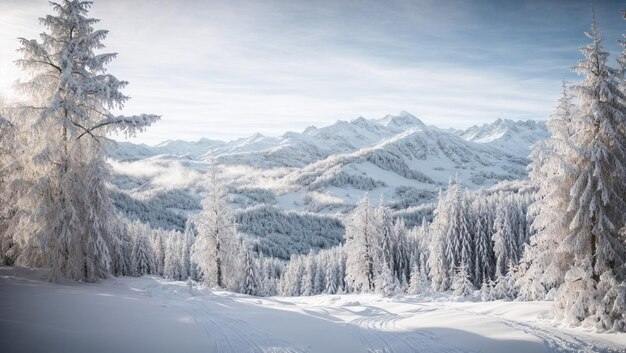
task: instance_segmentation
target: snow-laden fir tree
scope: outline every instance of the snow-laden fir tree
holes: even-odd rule
[[[488,215],[487,207],[484,199],[484,195],[481,193],[477,199],[476,214],[474,226],[475,251],[474,264],[475,283],[483,283],[487,279],[491,279],[494,273],[493,262],[493,248],[491,242],[491,234],[489,230]]]
[[[490,301],[491,299],[492,282],[484,276],[480,289],[480,297],[481,301]]]
[[[190,278],[195,280],[199,279],[197,273],[197,265],[192,259],[192,248],[196,238],[196,230],[194,225],[188,219],[180,246],[181,256],[180,254],[182,268],[181,269],[181,275],[182,279]]]
[[[305,265],[305,269],[304,274],[302,278],[301,285],[301,292],[303,296],[308,296],[316,294],[314,283],[315,285],[316,269],[317,269],[315,260],[315,256],[311,253],[306,256]]]
[[[490,300],[498,300],[502,299],[506,300],[510,300],[514,299],[517,295],[517,291],[515,285],[515,267],[510,261],[504,274],[497,276],[495,282],[492,286],[490,293]]]
[[[528,300],[543,300],[548,292],[562,283],[565,273],[570,267],[570,258],[561,255],[558,251],[560,245],[569,233],[569,226],[574,214],[573,210],[569,210],[569,191],[573,185],[577,174],[573,161],[574,151],[570,139],[573,133],[573,122],[577,110],[569,88],[564,81],[562,87],[562,93],[555,110],[547,124],[547,128],[551,135],[547,140],[535,144],[532,148],[530,170],[531,181],[538,187],[537,200],[530,206],[529,211],[535,216],[532,226],[536,233],[530,240],[530,244],[524,252],[523,261],[529,265],[520,281],[521,298]]]
[[[433,283],[433,290],[438,291],[444,291],[449,289],[451,280],[454,276],[456,267],[463,265],[473,271],[473,259],[474,255],[473,240],[470,227],[469,208],[465,193],[461,193],[461,181],[457,178],[454,182],[450,182],[448,190],[444,196],[440,198],[435,214],[435,218],[433,222],[433,238],[431,246],[429,264]]]
[[[179,246],[181,238],[180,236],[168,236],[166,243],[166,248],[164,264],[164,277],[175,280],[179,280],[183,279],[181,269],[182,266],[180,257]]]
[[[39,20],[49,30],[40,35],[40,41],[21,38],[19,53],[23,57],[16,62],[28,77],[17,88],[30,99],[19,110],[20,122],[30,125],[31,143],[28,149],[27,169],[31,187],[18,202],[20,219],[12,222],[12,234],[17,234],[24,250],[19,255],[18,262],[27,265],[52,267],[52,280],[62,275],[85,281],[94,281],[109,274],[112,267],[111,249],[116,237],[121,232],[116,212],[108,194],[109,175],[105,147],[107,134],[116,131],[132,136],[160,118],[154,115],[118,116],[111,114],[111,109],[121,109],[129,98],[120,92],[128,83],[106,72],[105,66],[115,58],[115,54],[97,53],[108,31],[93,29],[99,20],[87,17],[91,2],[65,0],[58,3],[50,2],[55,13]]]
[[[391,209],[387,206],[382,198],[381,198],[379,206],[375,211],[375,217],[377,225],[377,239],[375,239],[374,244],[376,256],[373,260],[377,263],[383,262],[388,267],[392,267],[395,262],[394,259],[396,254],[396,236],[395,236],[393,220],[391,216]],[[382,266],[379,266],[378,270],[382,270]]]
[[[403,219],[399,218],[394,222],[394,231],[395,241],[393,271],[397,274],[399,281],[405,281],[409,278],[411,270],[411,259],[413,256],[408,237],[408,232]]]
[[[358,204],[346,225],[346,242],[345,244],[347,253],[346,272],[346,284],[352,291],[359,292],[370,292],[374,290],[376,271],[375,263],[376,257],[376,241],[378,238],[378,230],[374,215],[374,211],[369,204],[368,196],[366,195]]]
[[[475,221],[471,211],[472,211],[469,200],[471,196],[468,190],[461,194],[460,207],[460,228],[458,236],[459,248],[458,252],[460,257],[456,256],[461,261],[456,265],[464,266],[470,279],[474,280],[476,277],[474,273],[475,266],[474,262],[475,258],[475,250],[474,227]]]
[[[156,273],[156,264],[154,258],[154,252],[146,234],[142,233],[134,235],[134,244],[132,252],[132,274],[135,276],[143,276],[143,275]]]
[[[243,266],[242,267],[243,273],[241,285],[241,293],[251,295],[260,295],[260,285],[258,279],[258,272],[257,265],[254,258],[251,247],[245,241],[241,241],[240,244],[241,248],[242,260]]]
[[[228,196],[225,184],[220,169],[214,165],[209,168],[205,185],[206,194],[203,200],[202,210],[193,220],[198,233],[192,249],[193,258],[202,274],[202,280],[210,286],[226,287],[225,275],[233,279],[237,276],[234,256],[236,255],[237,233],[232,213],[228,204]]]
[[[18,210],[16,206],[16,202],[19,198],[18,192],[21,188],[16,185],[21,180],[15,177],[22,172],[21,164],[19,160],[18,141],[19,137],[19,133],[16,126],[8,119],[2,116],[3,108],[1,100],[0,103],[0,209],[0,265],[13,265],[19,254],[19,248],[14,236],[9,229],[10,222]]]
[[[412,229],[409,233],[408,239],[410,244],[409,246],[410,258],[419,266],[421,271],[428,275],[428,261],[430,254],[430,249],[431,235],[430,231],[431,225],[423,216],[421,225]]]
[[[464,264],[463,264],[457,268],[454,276],[452,282],[451,288],[455,296],[472,296],[474,288],[472,283],[469,277],[469,275]]]
[[[494,222],[492,239],[494,246],[494,254],[496,261],[496,277],[506,274],[508,262],[517,263],[519,255],[520,257],[517,239],[516,228],[513,224],[512,217],[517,215],[513,208],[513,204],[511,200],[507,200],[505,195],[501,194],[499,205]]]
[[[154,250],[155,254],[155,263],[156,273],[163,276],[164,267],[165,259],[165,254],[166,250],[163,236],[161,232],[154,232],[152,239],[152,246]]]
[[[325,286],[325,279],[326,273],[325,268],[329,266],[326,262],[326,257],[321,256],[317,256],[315,272],[315,277],[314,282],[313,293],[318,294],[323,293]]]
[[[415,295],[420,294],[423,292],[425,284],[424,282],[424,278],[422,277],[423,273],[418,267],[416,263],[412,267],[410,275],[409,284],[406,292],[410,295]]]
[[[394,276],[391,269],[387,262],[385,258],[381,264],[382,268],[375,279],[375,286],[376,292],[381,294],[385,296],[391,296],[395,294],[397,290],[398,285],[397,280]]]
[[[279,294],[285,296],[297,296],[301,294],[300,285],[302,276],[304,272],[304,267],[302,263],[302,256],[296,255],[292,255],[289,262],[288,262],[282,275],[279,282],[278,289]]]
[[[438,200],[438,204],[434,211],[434,219],[432,223],[430,232],[431,240],[428,261],[433,290],[436,291],[444,291],[448,289],[450,284],[449,272],[452,267],[452,263],[445,255],[447,240],[446,235],[449,224],[450,217],[443,192],[440,189]]]
[[[329,294],[336,294],[337,292],[337,286],[336,279],[337,281],[336,269],[332,266],[328,266],[325,270],[325,286],[324,293]]]
[[[566,321],[575,324],[582,322],[604,329],[626,330],[625,306],[620,307],[626,294],[623,283],[626,279],[626,245],[618,230],[625,225],[626,207],[626,109],[623,104],[625,97],[619,86],[621,77],[619,72],[606,64],[609,53],[603,49],[601,36],[598,30],[594,15],[591,31],[587,34],[592,43],[580,49],[584,57],[573,70],[584,76],[583,82],[573,87],[579,98],[580,105],[572,125],[572,168],[578,172],[570,190],[565,190],[569,195],[568,211],[573,212],[573,217],[568,225],[568,234],[562,240],[557,251],[559,257],[566,257],[570,268],[566,273],[564,282],[558,290],[555,302]]]

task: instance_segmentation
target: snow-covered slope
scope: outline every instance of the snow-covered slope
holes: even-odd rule
[[[458,302],[448,294],[383,298],[377,295],[322,295],[310,297],[279,297],[261,298],[199,288],[190,289],[185,282],[170,281],[154,277],[114,277],[95,284],[74,283],[52,284],[45,280],[47,273],[43,270],[3,267],[0,271],[0,302],[5,303],[0,313],[0,352],[20,353],[25,352],[93,352],[222,352],[229,353],[254,352],[294,353],[301,352],[318,353],[387,352],[406,353],[418,351],[430,352],[489,353],[600,352],[613,353],[626,351],[626,334],[597,334],[581,329],[554,328],[547,319],[540,319],[549,312],[550,302]]]
[[[479,126],[474,126],[459,133],[463,138],[469,141],[492,146],[502,150],[508,150],[520,156],[528,156],[530,146],[537,141],[546,139],[549,135],[544,121],[539,122],[530,120],[526,121],[514,121],[506,119],[499,119],[492,123]]]

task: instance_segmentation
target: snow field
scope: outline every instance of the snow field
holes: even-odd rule
[[[495,353],[588,352],[626,352],[626,334],[599,334],[579,329],[553,327],[548,319],[541,319],[549,312],[550,302],[454,302],[455,298],[445,294],[384,298],[375,294],[323,295],[308,297],[277,297],[261,298],[195,287],[191,290],[186,282],[171,281],[149,276],[138,278],[127,277],[111,278],[96,284],[65,282],[53,284],[46,281],[47,271],[5,267],[0,270],[0,352],[50,352],[50,346],[58,352],[273,352],[369,352],[491,352]]]

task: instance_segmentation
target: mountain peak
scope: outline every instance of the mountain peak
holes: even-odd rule
[[[405,129],[413,127],[422,127],[426,125],[419,119],[413,115],[405,111],[401,111],[398,115],[388,115],[383,118],[378,120],[379,123],[389,128],[396,128]]]
[[[258,132],[255,133],[248,138],[247,140],[257,140],[265,137],[264,135]]]
[[[303,134],[307,135],[312,133],[313,132],[318,130],[318,128],[312,125],[308,127],[303,131]]]

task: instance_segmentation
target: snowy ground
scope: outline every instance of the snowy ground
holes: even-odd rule
[[[504,352],[508,353],[573,352],[626,352],[626,334],[597,334],[579,329],[554,328],[546,319],[538,319],[549,310],[549,303],[471,302],[451,302],[445,295],[433,298],[403,297],[387,299],[374,295],[329,295],[293,298],[256,298],[220,291],[196,290],[192,296],[184,282],[173,282],[153,277],[133,278],[112,278],[97,284],[64,283],[52,284],[45,281],[45,271],[0,267],[0,352],[237,352],[327,352],[332,353],[369,352]]]

